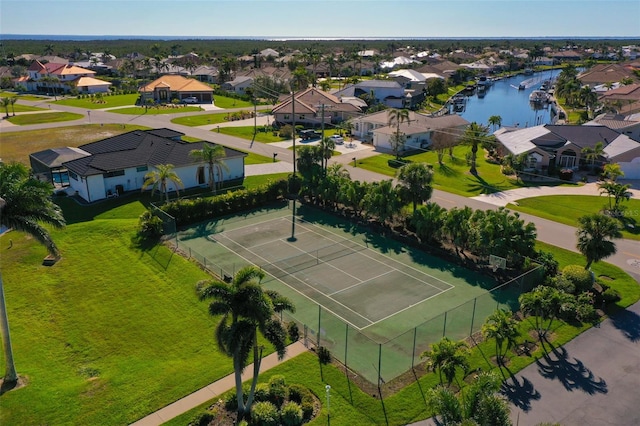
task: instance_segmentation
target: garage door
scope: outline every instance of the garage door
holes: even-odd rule
[[[624,179],[640,179],[640,157],[636,157],[635,159],[630,162],[622,162],[618,163],[621,169],[624,173]]]

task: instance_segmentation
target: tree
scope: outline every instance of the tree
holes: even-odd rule
[[[4,108],[6,113],[5,118],[8,118],[9,116],[9,106],[11,105],[11,101],[9,97],[5,97],[1,99],[1,104],[3,108]]]
[[[578,229],[577,233],[578,239],[577,248],[585,257],[587,261],[585,269],[589,269],[592,263],[597,262],[616,253],[616,248],[615,243],[610,239],[622,237],[617,221],[611,217],[596,213],[580,217],[578,220]]]
[[[442,376],[444,375],[447,380],[449,387],[455,378],[457,369],[461,369],[466,372],[469,367],[468,359],[468,346],[463,342],[455,342],[444,336],[439,342],[431,345],[431,350],[422,352],[421,357],[426,359],[428,368],[433,371],[438,370],[439,374],[440,384],[443,384]]]
[[[503,359],[509,349],[515,345],[515,339],[520,335],[517,326],[517,322],[513,317],[511,312],[504,309],[497,309],[494,313],[489,316],[482,327],[482,334],[487,338],[494,338],[496,344],[495,348],[497,361],[499,365],[503,363]]]
[[[620,184],[613,181],[606,181],[598,184],[598,188],[600,189],[600,194],[605,194],[608,196],[609,210],[613,215],[620,215],[624,207],[619,204],[624,200],[629,200],[633,194],[629,190],[632,186],[629,184]],[[612,200],[614,201],[612,205]]]
[[[399,153],[403,148],[406,141],[406,135],[400,132],[400,128],[401,124],[405,122],[409,122],[409,110],[405,109],[391,109],[388,113],[388,125],[391,127],[395,126],[395,131],[390,140],[391,146],[397,161],[399,158]]]
[[[266,274],[256,266],[247,266],[238,271],[229,284],[216,279],[197,282],[196,290],[201,301],[210,299],[209,312],[212,316],[221,316],[215,331],[216,343],[221,351],[232,358],[235,377],[236,395],[238,406],[237,413],[239,421],[249,415],[253,403],[263,350],[258,344],[258,331],[276,350],[280,360],[286,353],[286,331],[283,325],[275,318],[275,314],[285,311],[294,312],[295,308],[289,300],[274,291],[264,289],[260,283]],[[253,375],[250,390],[245,404],[241,375],[248,362],[251,353],[253,353]]]
[[[432,169],[424,163],[410,163],[400,168],[397,175],[400,186],[401,196],[412,203],[414,212],[418,204],[422,204],[430,199],[433,191],[432,185],[433,175]]]
[[[478,147],[487,142],[488,136],[488,128],[473,121],[465,130],[461,140],[462,143],[467,144],[471,146],[470,170],[470,174],[477,175],[476,163]]]
[[[383,180],[383,181],[372,183],[364,198],[364,205],[367,213],[376,217],[377,217],[381,224],[384,224],[392,219],[398,212],[401,204],[399,195],[391,180]]]
[[[563,312],[569,309],[575,299],[571,295],[550,286],[538,286],[530,292],[524,293],[519,296],[519,302],[521,311],[526,315],[534,316],[534,322],[539,339],[542,340],[551,328],[553,321]],[[545,321],[549,322],[544,326]]]
[[[586,160],[591,162],[592,170],[594,169],[595,165],[595,161],[599,159],[603,155],[604,151],[604,146],[603,142],[598,142],[592,147],[586,147],[582,148],[581,152],[585,157]]]
[[[161,164],[154,167],[157,169],[149,172],[144,176],[145,180],[142,186],[142,191],[150,186],[152,187],[151,195],[153,196],[154,192],[158,190],[165,195],[167,204],[169,201],[169,194],[168,183],[173,182],[176,186],[176,194],[179,194],[177,187],[182,187],[183,185],[181,179],[175,172],[173,164]]]
[[[432,138],[431,149],[436,150],[439,165],[443,167],[443,159],[446,151],[449,150],[450,155],[452,158],[452,150],[454,146],[458,143],[456,135],[452,131],[451,129],[442,129],[440,130],[435,130],[432,134]]]
[[[423,242],[440,242],[443,233],[446,214],[446,209],[435,203],[427,203],[426,205],[422,205],[413,211],[413,215],[411,217],[411,223],[415,228],[417,237]]]
[[[455,248],[456,254],[461,253],[464,255],[464,250],[469,248],[472,237],[472,231],[469,222],[472,215],[473,211],[470,207],[466,206],[463,208],[454,207],[448,211],[444,224],[444,232],[449,235],[449,237]]]
[[[54,45],[52,44],[46,44],[43,50],[43,54],[46,56],[51,55],[53,55],[54,51]]]
[[[603,177],[608,180],[614,182],[620,177],[624,176],[624,172],[621,169],[619,164],[615,163],[609,163],[604,165],[603,172]]]
[[[203,145],[202,149],[190,151],[189,155],[198,160],[207,163],[208,167],[208,183],[210,188],[215,194],[216,190],[216,176],[218,177],[218,181],[222,183],[223,177],[223,171],[230,171],[225,161],[223,160],[226,156],[225,148],[221,145],[210,144],[205,142]]]
[[[491,115],[488,120],[488,124],[491,125],[494,131],[498,128],[500,128],[502,123],[502,117],[498,115]]]
[[[322,167],[325,172],[325,174],[328,167],[328,160],[333,156],[333,152],[336,146],[334,140],[328,137],[326,137],[320,141],[320,147],[322,158],[322,163],[323,161]]]
[[[51,199],[52,186],[47,182],[41,181],[30,176],[29,171],[24,165],[17,163],[4,164],[0,162],[0,226],[26,233],[45,247],[50,255],[59,257],[59,251],[48,230],[41,224],[47,224],[59,229],[65,227],[65,221],[61,210]],[[5,384],[11,384],[16,382],[18,378],[14,363],[2,278],[0,273],[0,318],[3,341],[4,354],[6,365],[4,379]]]
[[[15,116],[15,104],[17,100],[17,97],[10,97],[9,100],[10,106],[11,104],[12,111],[12,115]]]

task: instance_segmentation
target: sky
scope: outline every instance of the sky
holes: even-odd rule
[[[498,1],[476,0],[277,0],[31,0],[0,0],[0,34],[95,35],[207,37],[306,38],[452,38],[483,37],[499,38],[538,37],[611,37],[640,38],[640,0],[506,0]]]

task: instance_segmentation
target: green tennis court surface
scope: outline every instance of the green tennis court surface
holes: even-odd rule
[[[247,214],[223,218],[199,224],[179,232],[176,239],[181,250],[221,277],[231,277],[241,268],[248,265],[259,266],[267,275],[262,285],[292,299],[297,312],[284,320],[297,322],[304,331],[305,340],[329,348],[333,356],[374,383],[378,380],[388,380],[408,370],[419,361],[419,354],[444,335],[456,340],[463,339],[479,329],[486,317],[499,307],[510,308],[516,306],[523,282],[492,291],[499,284],[488,277],[455,265],[336,217],[306,206],[295,208],[291,204]]]

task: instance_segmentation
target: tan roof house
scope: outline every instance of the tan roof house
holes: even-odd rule
[[[59,93],[68,92],[74,88],[83,93],[89,93],[108,92],[111,83],[94,78],[95,73],[94,71],[65,63],[55,63],[49,62],[44,64],[37,60],[30,65],[27,71],[30,78],[25,83],[27,90],[43,92],[55,92]]]
[[[325,125],[338,123],[361,113],[360,108],[352,103],[344,102],[339,98],[333,95],[315,88],[309,88],[293,95],[294,100],[289,96],[283,97],[281,101],[273,110],[274,120],[279,123],[290,124],[293,122],[293,114],[295,111],[295,123],[298,124],[316,127],[321,125],[323,118]]]
[[[633,81],[638,82],[638,78],[634,74],[632,70],[619,64],[598,64],[586,71],[585,71],[578,75],[578,79],[581,83],[592,87],[600,84],[620,82],[624,79],[629,78],[633,79]]]
[[[177,75],[164,75],[148,84],[143,86],[138,89],[144,104],[147,99],[152,99],[156,102],[161,103],[171,102],[172,99],[184,100],[186,98],[190,98],[195,97],[199,103],[213,103],[213,89],[209,86],[197,80]]]
[[[603,92],[598,92],[598,101],[616,109],[619,114],[626,115],[640,111],[640,84],[632,84],[623,86]]]

